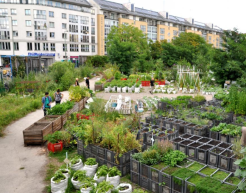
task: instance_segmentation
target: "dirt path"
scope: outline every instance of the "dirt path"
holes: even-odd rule
[[[6,136],[0,139],[0,192],[5,193],[42,193],[45,187],[44,180],[46,165],[48,159],[46,155],[46,147],[36,146],[32,146],[24,147],[23,136],[23,130],[37,121],[43,117],[43,110],[40,109],[33,112],[13,123],[8,126],[5,130]],[[68,91],[66,91],[61,93],[65,94],[62,102],[63,102],[69,99],[69,95]],[[94,89],[94,84],[98,76],[90,80],[91,85],[91,89]],[[84,81],[79,85],[85,86]]]

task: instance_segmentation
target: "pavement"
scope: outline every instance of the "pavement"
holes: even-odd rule
[[[46,165],[48,162],[48,158],[46,155],[46,147],[38,145],[34,146],[30,146],[24,147],[23,134],[23,130],[37,121],[42,118],[44,114],[42,109],[39,109],[34,112],[30,113],[24,117],[14,122],[6,127],[5,132],[6,135],[2,138],[0,138],[0,193],[42,193],[46,186],[44,182],[46,171]],[[65,95],[61,102],[63,102],[69,99],[69,95],[68,91],[64,91],[66,92],[61,92]],[[94,85],[96,78],[90,80],[92,89],[94,89]],[[85,81],[79,84],[85,87]],[[52,102],[52,106],[56,105]]]

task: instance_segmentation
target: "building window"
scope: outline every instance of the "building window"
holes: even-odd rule
[[[11,50],[10,43],[11,42],[0,42],[0,50]]]
[[[145,34],[146,32],[146,26],[145,25],[141,25],[140,28]]]
[[[55,4],[56,7],[61,7],[61,3],[60,2],[56,2],[56,6]]]
[[[63,51],[67,51],[67,44],[63,44]]]
[[[87,26],[81,26],[81,33],[85,34],[89,34],[89,27]]]
[[[18,42],[14,42],[14,50],[19,50],[19,43]]]
[[[79,48],[78,50],[78,45],[76,44],[70,44],[70,51],[73,52],[78,52]]]
[[[91,9],[91,14],[94,15],[95,15],[95,9]]]
[[[50,32],[50,38],[55,38],[55,32]]]
[[[95,52],[95,45],[92,45],[92,52]]]
[[[83,35],[81,35],[81,42],[88,43],[89,43],[89,36]]]
[[[48,47],[48,43],[43,43],[43,51],[49,51]]]
[[[12,20],[12,24],[13,26],[17,26],[17,20]]]
[[[164,40],[165,39],[164,35],[160,35],[160,40]]]
[[[0,15],[8,15],[8,9],[0,9]],[[2,1],[1,0],[1,2],[2,2]]]
[[[29,9],[25,9],[25,15],[31,15],[31,10]]]
[[[171,34],[169,32],[168,34],[169,38]]]
[[[169,38],[167,41],[169,44],[171,42]]]
[[[66,13],[62,13],[62,18],[65,19],[66,19],[67,15],[66,17]]]
[[[78,25],[69,25],[69,32],[79,33],[78,32]]]
[[[81,45],[81,52],[89,52],[89,45]]]
[[[44,10],[34,10],[34,18],[37,19],[46,19],[46,11]]]
[[[42,30],[46,30],[47,28],[46,21],[34,21],[34,25],[35,29]]]
[[[67,29],[67,27],[66,23],[62,23],[62,29]]]
[[[31,20],[26,20],[26,27],[31,27]]]
[[[49,50],[54,51],[55,51],[55,43],[50,43],[50,47],[51,49]]]
[[[32,44],[33,43],[29,42],[27,44],[27,49],[28,51],[32,51]]]
[[[160,32],[161,34],[165,34],[165,28],[160,28]]]
[[[95,35],[95,27],[92,27],[91,30],[91,35]]]
[[[10,39],[10,34],[9,33],[11,32],[7,31],[0,31],[0,39],[5,39],[3,40]]]
[[[69,22],[74,23],[78,23],[78,16],[76,15],[69,14]]]
[[[95,18],[91,18],[91,26],[95,26]]]
[[[17,13],[16,9],[11,9],[11,15],[16,15]]]
[[[49,24],[50,28],[54,28],[55,27],[55,23],[53,22],[49,22]]]
[[[13,35],[14,37],[18,37],[18,31],[13,31]]]
[[[51,1],[49,1],[47,2],[48,6],[53,6],[53,2]]]
[[[78,42],[78,35],[70,34],[69,37],[70,42]]]
[[[91,36],[91,43],[95,43],[95,36]]]
[[[40,43],[34,43],[35,47],[35,51],[40,51]]]
[[[53,11],[49,11],[49,17],[54,17],[54,12]]]
[[[80,16],[80,23],[83,24],[88,25],[89,23],[89,17],[84,16]]]
[[[67,34],[66,33],[62,33],[62,37],[63,39],[67,39]]]

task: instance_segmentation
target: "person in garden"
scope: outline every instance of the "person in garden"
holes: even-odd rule
[[[59,88],[55,94],[54,92],[54,94],[56,105],[61,103],[61,101],[64,95],[60,92],[60,90]]]
[[[151,90],[152,91],[148,91],[152,94],[153,94],[154,86],[155,82],[153,76],[150,82]]]
[[[52,98],[50,97],[48,92],[45,92],[45,96],[43,97],[42,98],[42,107],[44,111],[44,115],[45,117],[47,113],[47,109],[50,109],[51,107]]]
[[[89,82],[89,77],[87,77],[86,80],[86,85],[88,88],[89,89],[90,89]]]
[[[75,86],[80,86],[79,83],[79,81],[77,77],[76,79]]]

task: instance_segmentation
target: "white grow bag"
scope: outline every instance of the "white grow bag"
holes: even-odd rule
[[[118,175],[119,176],[110,177],[107,175],[106,181],[107,181],[112,185],[113,185],[115,189],[120,183],[120,176]]]
[[[65,175],[66,179],[62,180],[58,183],[54,182],[53,179],[54,177],[51,178],[51,192],[54,193],[60,192],[61,193],[65,193],[66,188],[67,190],[68,183],[68,179]]]
[[[132,188],[131,184],[123,183],[119,184],[119,186],[117,188],[119,192],[120,193],[132,193]],[[129,188],[125,190],[120,191],[119,188],[121,187],[125,187],[123,186],[128,186]]]
[[[86,176],[91,177],[93,177],[95,175],[97,167],[98,167],[98,164],[94,165],[86,165],[81,169],[84,171],[86,171]]]
[[[82,169],[83,167],[83,163],[81,159],[79,159],[79,163],[77,163],[71,166],[71,169],[76,171]]]

